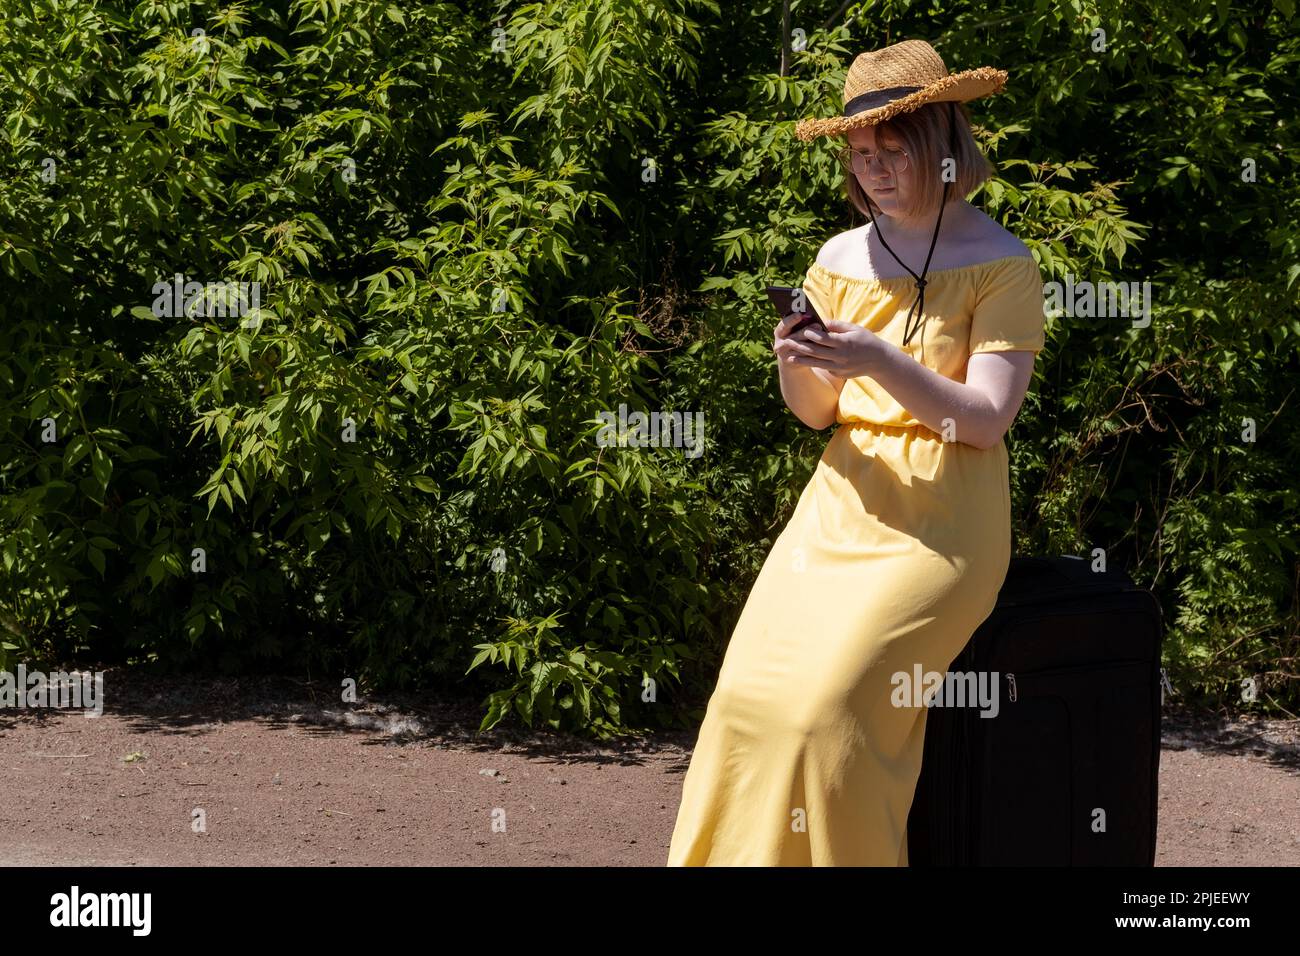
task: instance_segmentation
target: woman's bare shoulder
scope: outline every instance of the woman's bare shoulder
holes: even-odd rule
[[[832,236],[823,244],[816,257],[816,261],[824,267],[832,271],[843,272],[845,260],[850,249],[860,249],[863,242],[865,232],[868,227],[864,225],[841,232]]]
[[[986,215],[980,212],[980,220],[975,223],[967,238],[967,242],[981,250],[980,259],[991,259],[1015,256],[1033,257],[1030,250],[1017,236]]]

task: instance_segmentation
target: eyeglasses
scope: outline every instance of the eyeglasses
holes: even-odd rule
[[[906,171],[909,165],[909,158],[907,152],[901,148],[888,147],[875,152],[864,151],[846,147],[837,152],[836,157],[844,171],[861,175],[866,173],[872,160],[878,158],[885,171],[896,174]]]

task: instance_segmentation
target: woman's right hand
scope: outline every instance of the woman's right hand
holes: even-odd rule
[[[800,354],[807,354],[792,346],[800,341],[801,336],[790,337],[790,330],[809,314],[797,312],[784,317],[774,329],[773,350],[779,364],[786,365],[789,361],[789,357]]]

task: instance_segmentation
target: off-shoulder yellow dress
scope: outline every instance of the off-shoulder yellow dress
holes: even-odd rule
[[[847,380],[838,401],[837,426],[795,509],[760,571],[729,643],[686,776],[666,865],[907,865],[906,824],[921,766],[927,707],[892,705],[894,673],[945,672],[992,609],[1010,563],[1009,459],[1004,441],[986,450],[949,439],[921,424],[870,377]],[[970,353],[1042,349],[1045,341],[1042,282],[1035,259],[1013,256],[927,274],[924,329],[904,351],[946,377],[964,382]],[[906,315],[916,290],[911,277],[868,279],[845,277],[814,262],[802,287],[819,314],[865,326],[900,348]]]

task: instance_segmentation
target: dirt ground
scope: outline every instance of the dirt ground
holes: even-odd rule
[[[567,736],[509,729],[478,736],[477,701],[440,702],[391,696],[382,703],[323,705],[325,689],[282,679],[221,680],[122,678],[109,674],[112,695],[102,717],[88,719],[80,712],[0,710],[0,763],[7,780],[0,792],[0,865],[524,865],[663,866],[694,733],[659,734],[647,742],[597,745]],[[1161,760],[1157,866],[1300,865],[1300,721],[1241,721],[1195,718],[1167,709]]]

